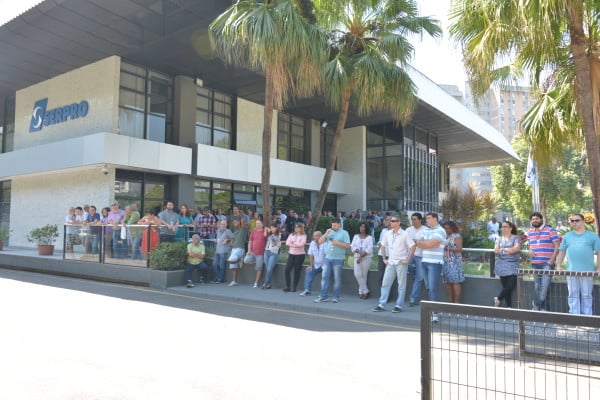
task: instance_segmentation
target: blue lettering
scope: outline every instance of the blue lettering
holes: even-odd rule
[[[48,126],[68,121],[69,119],[73,120],[87,115],[89,111],[89,103],[85,99],[78,103],[74,103],[49,110],[46,110],[48,99],[46,98],[37,101],[34,105],[30,125],[30,132],[33,132],[41,130],[43,126]]]
[[[87,101],[83,100],[84,101],[81,101],[78,107],[78,113],[79,117],[85,117],[87,114],[89,110],[89,105]]]
[[[74,119],[78,117],[77,111],[78,113],[78,108],[77,104],[73,103],[75,104],[70,105],[69,108],[70,109],[69,114],[71,119]]]

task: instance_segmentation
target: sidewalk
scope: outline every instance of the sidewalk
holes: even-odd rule
[[[386,306],[386,312],[373,312],[372,310],[378,303],[377,298],[370,298],[366,300],[359,299],[358,296],[342,296],[339,303],[335,304],[330,301],[325,303],[313,303],[319,294],[314,292],[309,296],[304,297],[299,295],[300,292],[284,292],[280,289],[263,290],[259,287],[254,289],[251,285],[243,284],[233,287],[228,287],[227,283],[219,284],[198,284],[194,287],[178,286],[169,287],[166,291],[189,296],[202,297],[218,300],[234,301],[244,304],[250,304],[267,308],[281,308],[303,313],[321,314],[381,324],[405,327],[418,330],[420,326],[420,306],[411,307],[406,303],[402,312],[398,313],[391,312],[395,302],[389,302]]]

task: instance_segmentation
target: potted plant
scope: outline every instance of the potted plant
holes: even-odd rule
[[[54,242],[58,239],[59,235],[58,225],[52,225],[48,224],[48,225],[33,229],[27,236],[27,240],[33,243],[37,243],[38,247],[38,252],[40,256],[48,255],[52,255],[54,251]]]
[[[9,237],[10,231],[6,229],[0,229],[0,251],[3,250],[4,242],[7,241],[8,241]]]

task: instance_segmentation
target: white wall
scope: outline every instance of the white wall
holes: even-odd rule
[[[259,155],[262,155],[262,137],[264,113],[264,106],[239,98],[237,104],[237,150],[242,152]],[[278,112],[274,109],[272,119],[272,129],[271,152],[271,157],[276,157],[277,145],[277,124]]]
[[[366,126],[363,126],[346,129],[343,133],[342,140],[338,154],[337,166],[338,170],[343,171],[353,177],[348,183],[346,190],[347,195],[342,196],[338,196],[338,209],[342,211],[356,210],[357,208],[366,209]]]
[[[109,205],[114,197],[114,169],[111,168],[109,174],[105,175],[97,168],[83,168],[74,170],[19,177],[13,178],[11,192],[10,227],[12,231],[10,242],[12,246],[18,246],[35,247],[34,243],[29,243],[26,238],[27,234],[34,228],[49,224],[58,224],[61,236],[55,246],[62,249],[63,227],[67,210],[71,206],[81,206],[85,204],[95,205],[100,213],[101,208]]]
[[[18,91],[16,95],[15,127],[14,148],[16,150],[45,143],[101,132],[116,132],[118,125],[118,110],[120,67],[120,57],[112,56]],[[41,131],[29,132],[33,109],[35,102],[48,97],[47,110],[87,100],[89,104],[89,110],[86,116],[56,124],[43,127]]]

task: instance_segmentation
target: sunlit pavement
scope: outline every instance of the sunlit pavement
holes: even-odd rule
[[[343,316],[329,316],[223,300],[190,296],[185,294],[13,271],[0,270],[0,337],[1,341],[0,398],[13,399],[294,399],[321,398],[368,399],[419,399],[419,336],[417,330],[369,321],[359,321]]]

